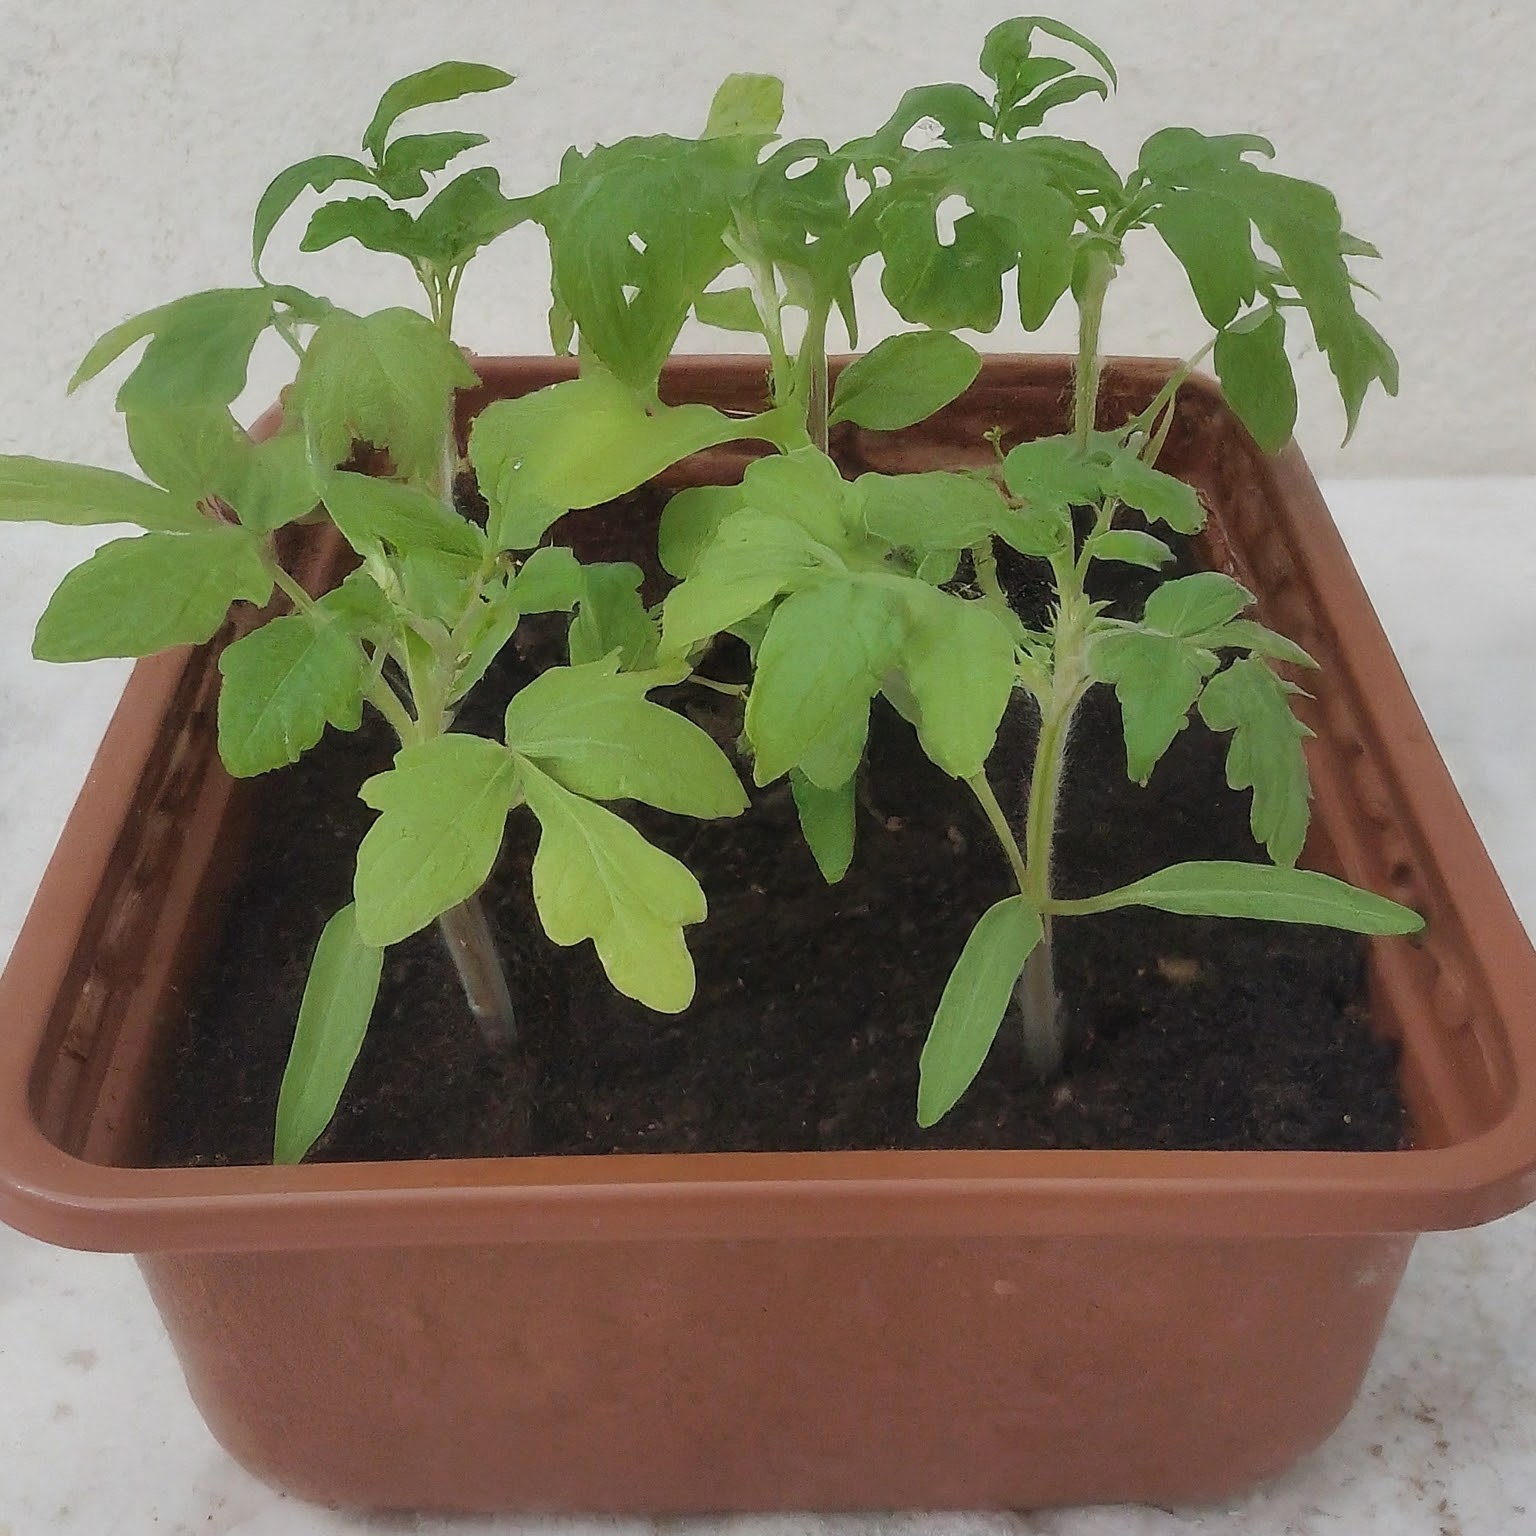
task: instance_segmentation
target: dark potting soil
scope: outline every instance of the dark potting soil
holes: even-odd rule
[[[335,1119],[310,1156],[322,1160],[606,1152],[926,1148],[1394,1149],[1405,1137],[1394,1047],[1369,1031],[1363,941],[1327,930],[1249,921],[1192,919],[1138,909],[1058,923],[1058,965],[1077,1039],[1064,1080],[1032,1084],[1007,1021],[977,1082],[939,1126],[924,1132],[914,1121],[918,1058],[943,984],[977,916],[1010,890],[1007,867],[968,791],[926,762],[909,727],[877,700],[859,799],[857,856],[843,883],[828,888],[804,846],[786,785],[753,792],[753,809],[730,822],[695,822],[631,805],[619,809],[696,874],[710,902],[708,921],[687,931],[699,989],[687,1013],[664,1017],[612,992],[589,944],[560,950],[541,932],[528,880],[537,827],[527,810],[516,811],[484,900],[517,996],[522,1051],[500,1052],[483,1045],[435,932],[422,933],[388,952],[378,1009]],[[256,782],[250,865],[230,899],[224,935],[177,1047],[158,1160],[169,1165],[269,1161],[274,1107],[311,952],[324,921],[348,899],[353,851],[373,816],[355,796],[361,780],[389,765],[388,735],[375,720],[354,736],[331,734],[298,765]],[[1249,802],[1224,784],[1224,742],[1193,720],[1142,789],[1126,780],[1116,703],[1102,687],[1086,699],[1072,744],[1056,863],[1063,896],[1091,895],[1186,858],[1262,859],[1247,826]],[[559,620],[527,621],[459,723],[493,735],[507,697],[559,654]],[[1035,721],[1022,699],[1006,719],[990,771],[1003,806],[1021,822]],[[739,734],[736,701],[687,685],[668,699],[727,745]],[[1001,571],[1020,611],[1038,613],[1045,591],[1027,563],[1014,557]],[[1155,577],[1122,566],[1103,595],[1136,612]],[[645,523],[627,508],[582,516],[623,533]]]

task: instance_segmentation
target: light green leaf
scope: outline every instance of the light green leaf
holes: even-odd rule
[[[748,507],[726,517],[695,563],[693,573],[667,596],[663,606],[663,645],[667,655],[683,655],[698,642],[722,632],[759,611],[781,593],[796,588],[818,573],[837,574],[845,568],[836,553],[818,542],[797,522]]]
[[[360,649],[338,623],[317,624],[306,616],[280,616],[228,646],[218,658],[223,679],[218,702],[219,751],[226,768],[234,777],[249,777],[292,763],[319,740],[328,722],[344,731],[355,731],[360,724],[365,665]]]
[[[892,545],[924,555],[934,552],[963,550],[988,537],[1007,511],[995,486],[979,477],[960,473],[934,471],[900,475],[864,474],[854,484],[854,504],[868,532]]]
[[[1084,456],[1074,438],[1067,436],[1055,436],[1018,444],[1005,458],[1003,468],[1005,483],[1015,496],[1032,504],[1063,508],[1094,503],[1104,494],[1105,469],[1102,463]]]
[[[1094,643],[1091,662],[1096,676],[1113,684],[1121,708],[1129,778],[1144,785],[1159,760],[1183,727],[1205,681],[1218,665],[1215,655],[1180,636],[1155,633],[1139,629],[1124,629],[1101,634]]]
[[[824,789],[797,769],[791,769],[789,778],[802,832],[823,877],[829,885],[839,883],[851,865],[856,837],[855,802],[856,781],[851,778],[836,788]]]
[[[747,807],[746,795],[729,761],[706,733],[680,715],[646,699],[647,691],[679,680],[678,672],[618,673],[612,657],[581,666],[551,668],[522,689],[509,704],[505,719],[506,744],[573,792],[594,800],[633,799],[679,814],[703,818],[734,817]]]
[[[1200,190],[1170,191],[1148,218],[1183,268],[1205,320],[1219,331],[1255,298],[1259,279],[1258,263],[1252,247],[1250,219],[1228,199]]]
[[[755,753],[754,774],[758,785],[769,783],[800,763],[808,749],[845,716],[867,718],[868,704],[895,658],[903,637],[899,605],[887,590],[851,580],[838,580],[817,588],[793,593],[775,610],[757,655],[757,668],[746,711],[746,732]]]
[[[375,1005],[383,961],[383,950],[364,944],[357,931],[354,907],[349,903],[327,922],[313,956],[277,1106],[274,1159],[277,1164],[298,1164],[330,1122],[360,1050]]]
[[[470,434],[470,458],[493,513],[504,505],[538,504],[563,510],[590,507],[624,494],[694,451],[751,435],[751,427],[704,405],[658,407],[650,412],[636,395],[615,378],[599,374],[553,385],[518,399],[496,402],[479,415]]]
[[[993,1044],[1026,960],[1043,938],[1041,916],[1018,895],[994,904],[983,914],[970,935],[943,992],[919,1063],[918,1123],[925,1128],[933,1126],[953,1107],[978,1074]]]
[[[1212,730],[1233,732],[1227,760],[1227,782],[1236,791],[1252,789],[1251,826],[1255,839],[1264,845],[1276,864],[1294,866],[1302,850],[1310,817],[1310,782],[1302,741],[1312,733],[1292,714],[1291,698],[1301,690],[1279,678],[1264,662],[1253,658],[1236,661],[1209,682],[1200,701],[1201,717]]]
[[[0,455],[0,522],[40,521],[66,526],[97,526],[128,522],[152,531],[195,531],[207,525],[192,503],[124,474],[90,466],[54,462],[26,456]]]
[[[461,154],[488,143],[488,139],[482,134],[450,131],[402,136],[389,145],[377,178],[380,186],[392,199],[407,200],[423,196],[428,189],[426,176],[440,171]]]
[[[904,320],[939,330],[965,328],[988,332],[996,328],[1002,313],[1002,279],[1016,259],[1003,222],[971,212],[956,221],[951,244],[941,244],[935,224],[935,198],[921,195],[913,198],[892,198],[875,219],[885,264],[880,279],[883,294]]]
[[[1172,476],[1150,467],[1130,451],[1117,454],[1110,460],[1103,488],[1127,505],[1143,512],[1149,520],[1161,522],[1178,533],[1191,534],[1198,532],[1205,526],[1206,514],[1196,490]]]
[[[814,540],[830,549],[839,550],[847,543],[855,521],[849,510],[850,488],[829,456],[813,448],[801,448],[789,453],[775,454],[755,461],[746,469],[741,486],[741,497],[747,507],[786,518],[800,525]]]
[[[742,507],[742,488],[738,485],[705,485],[686,488],[674,494],[663,509],[659,531],[658,556],[664,570],[681,580],[691,575],[699,559],[725,518]]]
[[[1233,619],[1254,600],[1251,594],[1231,577],[1216,571],[1207,571],[1165,582],[1148,598],[1143,611],[1143,625],[1166,634],[1181,637],[1196,637]]]
[[[534,900],[546,933],[557,945],[570,946],[591,938],[610,981],[618,991],[664,1013],[680,1013],[693,998],[695,978],[682,927],[703,921],[708,912],[704,894],[687,868],[646,841],[634,828],[607,809],[571,793],[527,760],[518,768],[521,788],[542,829],[532,873]]]
[[[324,497],[330,517],[353,548],[364,554],[381,542],[402,553],[418,549],[433,549],[453,553],[478,561],[482,553],[483,537],[474,525],[445,506],[440,498],[414,487],[348,471],[335,471],[324,481]]]
[[[354,239],[364,248],[375,252],[401,255],[413,261],[429,256],[428,247],[418,234],[416,219],[406,210],[392,206],[381,197],[369,196],[338,200],[324,204],[313,213],[300,242],[300,251],[315,252],[327,249],[347,239]]]
[[[1175,865],[1083,904],[1095,912],[1130,905],[1143,905],[1183,915],[1247,918],[1323,926],[1376,936],[1404,935],[1419,932],[1425,924],[1418,914],[1390,900],[1356,888],[1325,874],[1268,865],[1221,861],[1202,861]]]
[[[355,882],[358,930],[364,942],[380,947],[400,941],[476,893],[486,881],[501,847],[506,817],[517,796],[519,772],[510,754],[496,743],[471,735],[449,734],[403,748],[395,757],[395,767],[364,782],[360,798],[381,814],[359,846]]]
[[[719,292],[706,292],[699,295],[694,302],[694,313],[701,323],[715,328],[738,332],[761,334],[765,328],[751,289],[746,287],[737,287]]]
[[[596,661],[617,651],[623,666],[632,670],[649,665],[655,658],[660,638],[658,628],[639,594],[644,575],[638,566],[625,562],[592,564],[584,567],[582,591],[568,637],[569,660],[578,665]]]
[[[964,393],[980,371],[981,358],[974,348],[947,332],[930,330],[891,336],[848,366],[838,378],[832,399],[829,424],[847,420],[865,428],[893,431],[923,420]]]
[[[501,192],[499,171],[492,167],[477,167],[459,175],[439,191],[417,217],[416,235],[425,256],[441,269],[459,267],[469,262],[480,248],[531,217],[532,207],[530,199],[509,199]]]
[[[909,622],[898,663],[917,708],[916,726],[926,755],[945,772],[962,780],[980,772],[995,745],[997,730],[1012,693],[1015,678],[1014,643],[1008,628],[990,609],[913,581],[908,599]]]
[[[775,76],[763,74],[737,73],[727,76],[715,93],[702,138],[707,139],[743,135],[763,144],[776,134],[783,115],[783,82]]]
[[[267,187],[259,200],[253,221],[252,242],[252,269],[260,277],[260,261],[272,232],[281,218],[307,188],[323,194],[339,180],[373,183],[375,175],[370,168],[355,159],[338,155],[320,155],[303,161],[280,172]]]
[[[316,462],[329,466],[344,464],[360,441],[388,451],[397,477],[434,486],[440,481],[454,391],[479,382],[459,351],[423,315],[397,307],[362,317],[337,309],[326,316],[313,335],[289,394],[288,407],[303,423]]]
[[[1091,553],[1093,558],[1131,564],[1155,570],[1175,558],[1173,552],[1162,540],[1151,535],[1135,530],[1111,530],[1092,538]]]
[[[125,424],[130,449],[139,468],[158,485],[194,503],[211,492],[232,500],[233,490],[241,476],[249,444],[246,434],[225,406],[201,405],[139,413],[127,417]]]
[[[1292,436],[1297,414],[1297,394],[1293,371],[1285,349],[1285,321],[1281,311],[1267,306],[1255,324],[1244,323],[1254,317],[1248,317],[1218,335],[1214,351],[1214,366],[1229,404],[1265,452],[1278,453]]]
[[[149,655],[176,645],[206,642],[218,628],[234,601],[267,602],[273,579],[262,562],[258,541],[244,529],[217,525],[186,534],[156,533],[109,542],[65,576],[38,623],[32,651],[36,659],[60,662]]]
[[[1288,638],[1269,629],[1256,621],[1247,619],[1235,619],[1202,637],[1204,643],[1212,648],[1234,647],[1285,662],[1301,668],[1316,668],[1317,663],[1307,652]]]
[[[301,430],[285,430],[272,437],[248,446],[243,452],[239,476],[229,496],[243,526],[257,533],[268,533],[309,514],[321,501],[316,475],[309,461],[308,445]]]
[[[483,64],[447,61],[407,76],[391,85],[384,93],[363,136],[362,147],[379,163],[384,159],[386,141],[390,130],[401,115],[420,107],[454,100],[469,94],[492,91],[510,85],[515,77],[499,69]]]
[[[519,567],[511,588],[513,597],[521,613],[533,614],[573,610],[584,591],[584,570],[570,549],[562,547],[548,547],[535,550]]]

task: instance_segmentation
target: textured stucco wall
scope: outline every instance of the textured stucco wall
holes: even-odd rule
[[[244,280],[250,208],[274,170],[312,152],[350,149],[384,83],[442,57],[486,58],[521,74],[511,92],[444,111],[442,120],[491,132],[509,189],[529,190],[551,176],[561,147],[640,131],[696,129],[718,77],[741,67],[777,71],[789,80],[788,130],[841,139],[876,124],[908,83],[973,78],[982,33],[1009,11],[1002,0],[801,0],[781,5],[702,0],[528,4],[507,0],[229,4],[222,0],[161,0],[154,4],[0,1],[0,448],[121,462],[106,385],[66,404],[61,385],[93,336],[128,314],[189,290]],[[1404,390],[1396,405],[1374,398],[1353,446],[1340,456],[1341,416],[1318,357],[1303,357],[1302,441],[1321,473],[1442,474],[1536,471],[1536,323],[1529,264],[1536,233],[1535,7],[1525,3],[1181,0],[1179,6],[1058,0],[1055,11],[1105,44],[1123,72],[1118,102],[1072,106],[1057,128],[1095,138],[1123,168],[1146,133],[1167,123],[1266,132],[1281,146],[1280,169],[1326,181],[1338,192],[1350,226],[1382,247],[1373,315],[1402,357]],[[536,231],[522,230],[489,256],[465,286],[463,341],[485,351],[543,347],[544,255]],[[1186,351],[1204,337],[1180,273],[1149,246],[1112,298],[1110,342],[1119,351]],[[356,305],[414,298],[414,285],[354,246],[321,258],[288,256],[301,226],[297,218],[278,232],[273,268]],[[257,372],[249,404],[271,397],[282,360],[269,356]],[[871,339],[893,324],[877,303],[868,307]],[[1068,339],[1059,314],[1045,336],[1050,345]]]

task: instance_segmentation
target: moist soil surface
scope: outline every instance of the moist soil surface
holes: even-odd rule
[[[632,805],[617,808],[694,872],[709,899],[709,920],[687,931],[698,972],[698,996],[686,1014],[664,1017],[612,992],[589,944],[560,950],[542,934],[529,890],[537,823],[518,809],[484,899],[517,999],[521,1049],[485,1046],[434,931],[389,950],[378,1007],[338,1113],[310,1159],[361,1160],[513,1154],[910,1148],[1395,1149],[1406,1137],[1393,1046],[1370,1033],[1363,941],[1328,930],[1252,921],[1195,919],[1136,909],[1057,923],[1058,967],[1075,1041],[1064,1079],[1032,1084],[1007,1019],[979,1079],[939,1126],[924,1132],[914,1121],[918,1058],[944,982],[978,915],[1011,890],[1006,864],[969,792],[926,762],[909,727],[877,700],[859,798],[857,855],[844,881],[827,887],[804,844],[786,784],[753,792],[751,811],[728,822],[695,822]],[[178,1042],[157,1161],[171,1165],[269,1162],[274,1108],[312,949],[326,919],[349,900],[352,854],[374,815],[356,798],[358,784],[390,763],[389,733],[373,718],[359,734],[330,734],[296,766],[253,782],[249,866],[230,897],[223,937]],[[1142,789],[1128,781],[1114,695],[1100,687],[1086,699],[1073,737],[1056,862],[1060,895],[1087,896],[1188,858],[1262,860],[1248,829],[1249,802],[1224,784],[1225,741],[1192,720]],[[507,698],[559,654],[561,619],[527,620],[458,723],[494,736]],[[1004,808],[1021,824],[1036,719],[1022,696],[1005,721],[989,772]],[[739,702],[688,684],[661,695],[730,747],[739,732]],[[1038,623],[1045,594],[1026,561],[1013,559],[1000,572],[1018,610]],[[1156,577],[1111,566],[1111,584],[1095,593],[1134,617]],[[582,516],[607,531],[648,540],[644,505]],[[735,657],[720,654],[706,670],[726,678]]]

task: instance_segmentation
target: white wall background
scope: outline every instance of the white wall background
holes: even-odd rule
[[[126,315],[191,290],[245,281],[250,209],[272,173],[309,153],[352,150],[381,88],[398,75],[450,56],[499,63],[521,76],[511,91],[421,115],[490,134],[509,191],[531,190],[551,178],[562,147],[644,131],[697,131],[717,80],[731,69],[775,70],[789,81],[786,131],[843,139],[878,124],[907,84],[976,77],[975,58],[986,27],[1010,13],[1006,0],[794,0],[783,5],[736,0],[442,0],[421,4],[355,0],[159,0],[152,4],[105,0],[0,0],[0,449],[123,463],[106,382],[66,403],[62,384],[92,338]],[[1168,123],[1265,132],[1280,146],[1279,169],[1326,182],[1338,193],[1350,228],[1378,243],[1386,258],[1372,273],[1383,300],[1369,311],[1402,357],[1404,392],[1395,404],[1373,396],[1354,444],[1339,454],[1342,418],[1320,358],[1304,355],[1301,439],[1319,472],[1370,476],[1536,472],[1536,308],[1530,303],[1536,235],[1536,7],[1523,0],[1447,4],[1442,0],[1180,0],[1179,5],[1055,0],[1053,10],[1106,46],[1122,72],[1118,101],[1078,103],[1057,117],[1058,130],[1094,138],[1124,170],[1145,134]],[[481,351],[544,349],[545,270],[541,237],[525,228],[484,258],[461,298],[461,339]],[[1115,351],[1187,352],[1205,336],[1180,274],[1149,244],[1113,294],[1109,337]],[[303,225],[298,214],[277,233],[270,268],[354,306],[414,299],[414,283],[353,245],[320,257],[289,256]],[[263,360],[247,403],[269,399],[280,378],[281,354]],[[895,323],[868,306],[870,340]],[[1046,333],[1047,344],[1064,344],[1063,312]],[[1017,345],[1006,325],[983,345]]]

